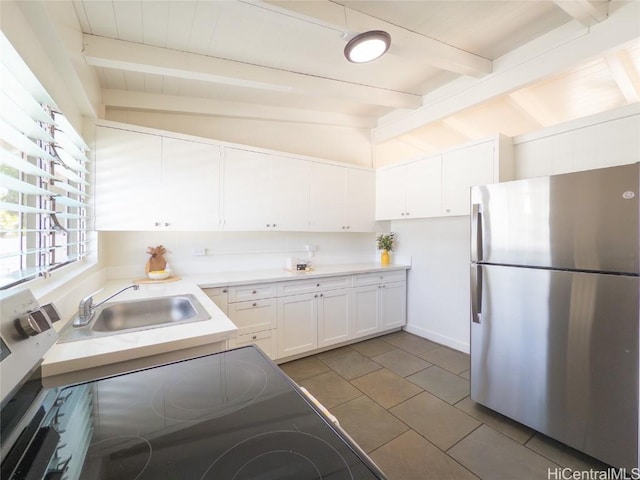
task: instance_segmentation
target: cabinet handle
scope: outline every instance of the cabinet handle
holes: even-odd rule
[[[320,285],[320,283],[316,283],[318,284],[315,286],[319,287]]]
[[[256,294],[257,292],[258,291],[254,290],[253,289],[252,294]]]
[[[405,214],[405,212],[401,212],[401,216],[404,216]]]
[[[316,294],[315,293],[314,298],[318,298],[318,294]]]
[[[320,293],[320,297],[323,297],[323,293]]]
[[[266,224],[267,229],[268,228],[272,226],[270,224]]]
[[[452,211],[450,209],[446,209],[446,212],[449,213]]]
[[[406,215],[409,216],[410,214],[410,212],[406,212]]]
[[[258,304],[254,302],[252,305],[254,307],[258,306],[256,305]]]
[[[256,340],[257,339],[257,335],[253,335],[252,338],[252,340]]]
[[[222,292],[223,293],[227,293],[228,292],[227,289],[223,289]]]
[[[346,226],[346,229],[350,229],[350,226]]]
[[[165,228],[166,227],[170,226],[170,223],[166,222],[164,224]]]
[[[276,227],[277,225],[278,224],[273,224],[273,227]]]
[[[160,222],[154,222],[154,226],[158,227],[162,224]]]

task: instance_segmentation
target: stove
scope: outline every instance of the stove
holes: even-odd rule
[[[2,402],[3,450],[1,479],[18,479],[217,480],[272,479],[284,480],[327,479],[385,479],[384,475],[367,456],[330,417],[324,414],[304,392],[256,347],[250,346],[78,384],[51,389],[41,389],[37,368],[8,401]],[[4,446],[6,431],[14,440],[12,445]],[[12,355],[8,354],[0,364],[4,376],[5,362]],[[5,425],[5,419],[12,421],[14,427]],[[13,411],[23,412],[18,420]]]

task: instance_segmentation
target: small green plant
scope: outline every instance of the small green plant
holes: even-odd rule
[[[377,240],[377,246],[378,250],[393,251],[393,247],[395,238],[395,233],[390,233],[388,234],[382,234],[378,235]]]

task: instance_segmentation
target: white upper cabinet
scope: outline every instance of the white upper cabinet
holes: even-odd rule
[[[442,162],[440,154],[398,166],[378,170],[376,181],[376,220],[383,220],[428,217],[439,215],[441,210],[442,184],[441,175]]]
[[[220,212],[220,181],[222,157],[220,146],[171,138],[162,137],[162,153],[163,197],[165,201],[165,209],[162,215],[170,228],[176,230],[198,230],[205,231],[221,229]]]
[[[471,186],[509,180],[513,178],[512,150],[511,140],[500,135],[494,138],[444,152],[440,154],[397,166],[383,168],[377,171],[376,186],[376,220],[387,220],[462,215],[469,215],[469,194]]]
[[[96,127],[95,166],[95,230],[146,230],[154,228],[155,223],[161,221],[162,211],[158,204],[162,202],[161,137],[157,135],[144,134],[114,128]]]
[[[226,148],[226,154],[224,172],[224,229],[231,230],[303,230],[308,227],[309,198],[309,184],[310,166],[308,162],[271,154],[232,148]]]
[[[311,169],[310,200],[310,212],[309,229],[313,231],[368,232],[373,231],[374,223],[375,177],[373,171],[312,162]]]
[[[374,231],[375,213],[375,175],[373,171],[350,168],[345,168],[346,174],[346,207],[345,226],[347,231],[366,232],[370,232]]]
[[[470,210],[470,186],[495,183],[494,174],[494,161],[495,143],[491,141],[443,153],[442,171],[443,175],[443,215],[468,215]]]
[[[220,228],[219,205],[219,184],[221,161],[220,147],[213,145],[108,127],[96,126],[96,177],[95,188],[96,230],[215,230]]]

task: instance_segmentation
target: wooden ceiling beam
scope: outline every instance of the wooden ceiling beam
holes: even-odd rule
[[[376,119],[372,118],[311,110],[243,103],[220,100],[140,92],[112,89],[104,89],[103,94],[103,102],[106,107],[134,110],[157,111],[209,116],[243,118],[297,123],[336,126],[355,128],[371,129],[376,124]]]
[[[304,20],[343,32],[346,39],[362,32],[373,30],[383,30],[390,34],[392,41],[388,54],[394,54],[394,50],[421,52],[418,61],[431,66],[463,75],[479,78],[483,77],[492,72],[493,65],[491,60],[428,37],[358,11],[330,1],[304,1],[294,0],[282,1],[276,0],[272,1],[244,0],[248,3]]]
[[[554,0],[555,4],[563,10],[577,21],[588,27],[604,21],[608,16],[609,0]]]
[[[238,87],[308,96],[315,98],[333,98],[346,99],[367,105],[375,105],[393,108],[418,108],[421,104],[422,98],[418,95],[303,74],[202,55],[85,34],[83,39],[84,43],[84,57],[87,63],[93,66],[201,81]]]

